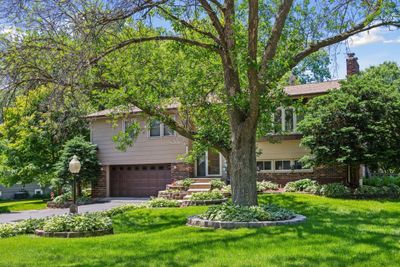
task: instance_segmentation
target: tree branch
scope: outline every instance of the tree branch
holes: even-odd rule
[[[96,57],[92,58],[89,62],[89,66],[96,63],[103,58],[109,54],[123,48],[133,44],[141,43],[151,41],[175,41],[188,44],[193,45],[214,51],[219,52],[219,51],[218,47],[210,44],[203,43],[198,41],[192,40],[177,36],[155,36],[151,37],[145,37],[133,38],[122,42],[110,48],[102,53]]]
[[[208,37],[212,39],[219,45],[221,45],[221,43],[219,39],[210,32],[204,31],[197,28],[191,24],[184,20],[174,15],[168,11],[163,8],[159,6],[158,9],[160,10],[169,17],[175,21],[176,21],[186,27],[204,36]]]
[[[218,17],[211,7],[207,1],[208,0],[199,0],[200,3],[207,13],[211,20],[214,27],[218,33],[219,35],[219,39],[224,40],[224,32],[223,27]]]
[[[352,36],[359,33],[370,30],[374,28],[385,26],[395,26],[400,27],[400,21],[398,22],[384,22],[372,25],[365,27],[364,22],[357,25],[355,27],[348,31],[326,39],[311,44],[304,50],[298,53],[293,59],[290,65],[290,69],[294,67],[307,56],[319,50],[320,49],[339,42],[343,41]]]
[[[262,60],[260,74],[263,75],[266,70],[268,63],[268,61],[272,59],[275,55],[282,31],[285,25],[285,22],[293,4],[293,0],[284,0],[280,6],[276,19],[275,23],[271,31],[271,34],[265,47]]]

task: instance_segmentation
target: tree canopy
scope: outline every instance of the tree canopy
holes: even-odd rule
[[[375,169],[380,168],[387,170],[400,170],[400,67],[394,63],[387,62],[381,65],[367,69],[360,74],[349,77],[347,81],[342,81],[340,89],[332,90],[329,94],[312,99],[307,105],[305,118],[299,125],[301,131],[304,135],[301,143],[311,149],[311,162],[318,164],[366,164]]]
[[[256,133],[260,128],[267,131],[271,122],[271,113],[282,92],[281,81],[283,76],[314,53],[326,47],[343,41],[355,34],[378,27],[400,27],[399,0],[311,1],[278,0],[274,1],[195,0],[113,1],[91,0],[57,1],[35,1],[1,0],[3,16],[10,23],[11,33],[2,38],[1,76],[9,91],[28,89],[40,83],[52,83],[56,89],[69,88],[90,93],[96,92],[109,93],[116,102],[128,109],[133,105],[139,107],[145,113],[162,121],[178,133],[200,145],[213,147],[223,154],[227,161],[232,183],[233,201],[240,205],[257,205],[256,188]],[[178,120],[171,118],[168,107],[173,102],[180,104]]]
[[[4,109],[4,121],[0,126],[0,181],[2,184],[11,185],[18,183],[26,184],[33,182],[37,182],[43,185],[48,185],[54,174],[53,168],[59,157],[63,144],[68,140],[77,134],[84,134],[88,135],[87,124],[81,116],[84,110],[83,106],[75,106],[77,103],[71,100],[68,96],[68,92],[65,92],[64,101],[57,106],[57,101],[49,101],[53,97],[51,88],[41,87],[24,95],[18,96],[12,105]]]

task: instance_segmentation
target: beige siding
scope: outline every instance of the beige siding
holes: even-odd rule
[[[117,126],[113,127],[107,119],[99,119],[91,121],[91,139],[93,143],[98,145],[98,153],[100,161],[104,165],[127,164],[142,164],[165,163],[170,163],[181,162],[176,158],[180,155],[183,155],[186,151],[187,143],[187,139],[178,135],[176,136],[155,137],[149,138],[148,135],[148,131],[146,128],[146,123],[142,121],[141,124],[143,130],[135,141],[133,146],[128,148],[126,152],[118,151],[115,147],[112,137],[122,130],[122,120],[118,122]]]
[[[272,143],[264,141],[262,142],[257,142],[258,151],[262,151],[260,155],[256,158],[260,160],[289,159],[298,159],[302,157],[308,153],[307,149],[299,146],[300,140],[285,140],[278,143]]]

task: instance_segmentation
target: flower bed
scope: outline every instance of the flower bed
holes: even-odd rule
[[[105,230],[99,230],[88,232],[47,232],[43,230],[35,230],[35,234],[38,236],[46,237],[50,237],[69,238],[90,237],[95,236],[99,236],[113,234],[113,229],[109,229]]]
[[[40,236],[53,237],[74,237],[95,236],[113,233],[111,217],[123,213],[127,211],[144,207],[144,205],[124,205],[106,211],[91,213],[71,215],[67,214],[63,215],[39,219],[29,219],[14,223],[0,224],[0,238],[5,238],[23,234],[35,234]]]
[[[214,221],[203,219],[197,216],[193,216],[188,218],[187,225],[192,226],[210,228],[232,229],[239,228],[257,228],[271,226],[286,225],[290,225],[300,223],[306,220],[306,217],[301,215],[297,215],[291,219],[278,221],[263,221],[245,222],[223,221]]]
[[[298,223],[305,220],[304,216],[296,214],[289,210],[287,210],[273,204],[257,206],[245,207],[238,206],[231,203],[227,203],[217,206],[212,206],[202,215],[189,217],[187,224],[191,226],[218,228],[225,228],[230,229],[230,228],[253,227],[260,227],[278,225]]]
[[[221,198],[223,199],[205,200],[184,200],[182,203],[182,207],[191,206],[199,206],[212,205],[221,204],[227,201],[229,199],[225,198]]]

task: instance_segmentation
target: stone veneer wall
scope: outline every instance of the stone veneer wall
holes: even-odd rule
[[[106,166],[102,166],[101,169],[101,173],[99,178],[96,184],[92,186],[92,198],[100,198],[107,197],[107,187]]]
[[[277,173],[259,172],[257,177],[259,181],[266,180],[274,182],[279,184],[283,186],[288,182],[308,178],[318,181],[318,183],[323,184],[331,183],[336,182],[346,182],[347,176],[347,168],[344,166],[326,166],[322,167],[318,167],[314,168],[313,172],[297,172]]]
[[[187,178],[193,177],[194,175],[194,168],[193,164],[183,163],[172,163],[171,166],[171,179],[174,180],[181,180]]]

